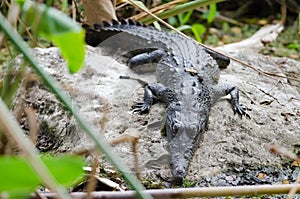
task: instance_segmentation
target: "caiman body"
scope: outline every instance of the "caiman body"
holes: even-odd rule
[[[172,173],[176,181],[180,181],[186,176],[189,165],[195,151],[198,147],[201,137],[207,126],[210,111],[213,104],[221,97],[230,94],[233,111],[241,116],[245,115],[245,111],[239,104],[239,100],[238,91],[236,87],[230,85],[218,84],[220,68],[226,68],[229,63],[229,59],[206,49],[193,40],[175,33],[173,34],[151,28],[145,27],[140,24],[130,20],[119,23],[115,21],[112,25],[107,23],[102,26],[95,25],[95,29],[87,29],[86,38],[87,43],[94,46],[102,46],[114,49],[112,52],[122,51],[131,52],[128,63],[130,67],[138,67],[144,64],[152,62],[156,62],[156,75],[157,83],[150,83],[145,86],[144,102],[134,105],[134,112],[147,113],[150,109],[152,104],[157,101],[165,103],[167,107],[164,125],[169,145],[169,151],[171,158]]]

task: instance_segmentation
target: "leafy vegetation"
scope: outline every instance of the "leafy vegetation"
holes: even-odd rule
[[[207,31],[207,30],[206,26],[200,23],[194,23],[191,25],[187,25],[188,22],[191,21],[191,17],[193,12],[193,10],[192,10],[185,13],[181,13],[176,16],[178,17],[172,17],[168,18],[168,21],[172,26],[177,27],[177,30],[182,31],[188,31],[188,30],[192,31],[193,35],[197,41],[201,43],[202,42],[202,38],[201,38]],[[202,15],[202,18],[207,21],[208,25],[210,25],[213,21],[217,14],[217,8],[215,3],[209,5],[209,10]]]
[[[30,27],[32,27],[32,32],[42,37],[43,37],[57,45],[60,49],[63,57],[67,60],[69,69],[71,73],[77,72],[83,65],[84,57],[85,53],[84,40],[84,30],[76,23],[61,12],[54,8],[41,4],[35,4],[29,1],[24,2],[26,3],[21,3],[22,8],[23,12],[23,16],[24,20],[28,22]],[[76,46],[76,48],[73,47]]]
[[[42,184],[41,180],[25,158],[21,157],[10,156],[8,157],[0,157],[0,181],[2,182],[0,185],[0,193],[4,193],[10,197],[8,198],[23,198],[27,196],[35,190],[37,186]],[[57,180],[59,184],[69,187],[73,185],[76,181],[80,180],[83,176],[83,159],[79,157],[63,156],[65,157],[42,157],[43,161]]]

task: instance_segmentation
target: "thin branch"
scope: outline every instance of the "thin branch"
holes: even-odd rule
[[[295,186],[298,192],[300,191],[300,184],[295,185],[291,184],[283,185],[268,185],[248,186],[214,187],[207,187],[189,188],[167,189],[157,189],[147,190],[143,193],[148,193],[154,198],[160,199],[161,198],[181,198],[204,197],[209,197],[242,196],[256,196],[262,194],[287,194],[291,188]],[[93,198],[120,199],[129,199],[136,198],[136,192],[132,191],[120,192],[112,192],[104,191],[102,192],[93,192],[92,194]],[[85,199],[88,193],[80,192],[75,192],[70,195],[75,199]],[[44,195],[49,199],[54,199],[56,195],[52,193],[46,193],[42,195]],[[36,199],[36,195],[32,195],[30,199]]]
[[[300,158],[299,158],[294,154],[289,151],[285,148],[277,145],[271,145],[267,147],[270,153],[276,154],[280,155],[284,157],[287,157],[296,161],[300,163]]]
[[[288,194],[288,195],[287,199],[293,199],[295,194],[296,194],[297,190],[297,185],[299,185],[300,179],[300,173],[298,173],[296,180],[293,187],[291,188]]]
[[[92,165],[92,169],[89,176],[87,184],[87,193],[88,193],[86,198],[88,199],[92,199],[92,197],[91,193],[94,191],[95,191],[97,181],[95,176],[97,175],[98,177],[97,169],[99,165],[99,163],[96,157],[93,157]]]
[[[286,0],[282,0],[280,1],[281,7],[281,18],[280,23],[283,24],[285,23],[286,19]]]

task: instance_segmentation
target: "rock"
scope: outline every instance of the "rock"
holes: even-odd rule
[[[277,144],[285,147],[290,150],[299,143],[300,96],[295,87],[289,85],[289,80],[272,77],[268,77],[233,61],[226,70],[222,71],[221,82],[235,84],[240,90],[240,101],[247,109],[251,119],[245,118],[241,119],[233,113],[229,103],[225,100],[220,100],[212,109],[210,116],[208,128],[190,166],[190,172],[187,176],[188,180],[198,181],[206,179],[207,183],[213,186],[222,184],[235,185],[258,183],[248,176],[255,176],[260,171],[257,166],[248,170],[253,164],[260,165],[260,169],[266,167],[278,168],[285,163],[281,157],[269,153],[265,146],[272,144]],[[155,172],[163,173],[167,176],[171,176],[167,159],[166,140],[161,134],[158,121],[163,121],[164,105],[155,104],[148,115],[131,114],[131,106],[137,101],[142,101],[143,95],[143,88],[137,81],[122,79],[118,76],[123,75],[141,79],[148,82],[155,82],[154,73],[136,74],[125,65],[117,62],[112,58],[101,54],[101,49],[87,47],[85,66],[78,74],[70,75],[65,62],[61,57],[57,48],[41,49],[37,48],[33,50],[34,55],[47,73],[57,79],[61,85],[72,98],[74,105],[78,106],[81,114],[109,140],[117,137],[129,128],[137,129],[140,134],[138,148],[140,165],[144,165],[141,169],[143,177],[148,176],[156,178]],[[32,106],[38,115],[42,127],[39,132],[39,139],[37,145],[40,150],[49,151],[56,153],[89,148],[93,144],[78,126],[73,118],[65,111],[56,98],[40,81],[36,80],[29,84],[23,83],[14,102],[15,115],[19,115],[25,126],[27,122],[21,108]],[[234,56],[266,71],[278,74],[284,74],[288,71],[297,71],[300,75],[300,63],[287,58],[276,58],[255,54],[245,54],[241,52],[234,55]],[[134,159],[130,143],[116,145],[113,152],[121,157],[121,161],[132,169]],[[149,167],[148,161],[163,159],[167,161],[160,161],[160,167]],[[218,178],[213,177],[221,173],[225,173],[220,182]],[[296,173],[291,169],[291,175],[294,180]],[[17,57],[17,63],[20,64],[21,57]],[[243,178],[246,173],[249,178]]]

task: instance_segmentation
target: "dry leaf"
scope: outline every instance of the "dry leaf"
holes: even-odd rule
[[[87,0],[83,0],[83,5],[87,18],[87,22],[92,28],[93,24],[102,24],[103,21],[107,21],[109,22],[113,20],[111,19],[117,19],[115,12],[115,9],[111,0],[97,0],[91,1]]]
[[[257,178],[262,179],[266,177],[266,174],[264,173],[259,173],[257,177]]]

